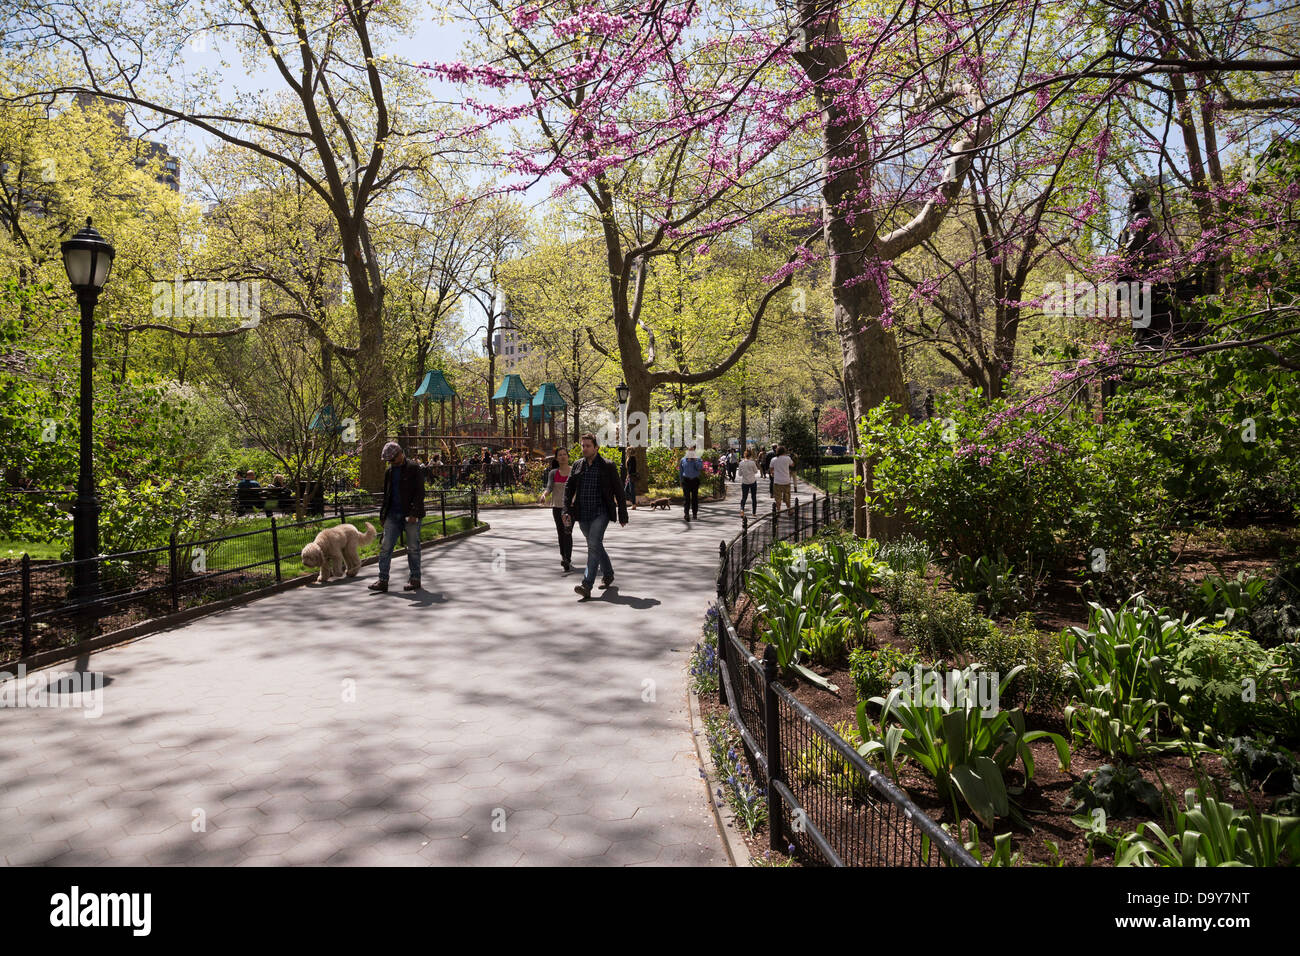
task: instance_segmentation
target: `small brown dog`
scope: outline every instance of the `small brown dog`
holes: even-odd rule
[[[649,503],[652,510],[670,510],[670,499],[663,497],[652,499]]]

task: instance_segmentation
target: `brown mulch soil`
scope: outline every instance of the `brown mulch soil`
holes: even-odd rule
[[[1110,865],[1112,852],[1101,842],[1091,846],[1088,833],[1071,821],[1074,812],[1067,802],[1071,788],[1087,772],[1109,761],[1088,742],[1071,741],[1060,708],[1040,711],[1031,708],[1026,715],[1027,728],[1058,733],[1072,743],[1070,769],[1060,769],[1054,745],[1044,740],[1030,745],[1035,764],[1035,778],[1026,788],[1019,763],[1008,773],[1007,786],[1023,790],[1014,800],[1020,808],[1026,825],[1000,819],[995,833],[1012,833],[1012,851],[1021,854],[1021,864]],[[1257,791],[1244,794],[1232,789],[1229,770],[1219,755],[1200,755],[1194,763],[1186,753],[1150,754],[1137,763],[1144,776],[1180,805],[1185,791],[1205,784],[1233,806],[1268,811],[1271,798]],[[1243,570],[1266,576],[1277,564],[1279,549],[1300,540],[1300,534],[1293,529],[1270,533],[1258,547],[1229,549],[1222,541],[1193,541],[1182,550],[1176,572],[1184,582],[1199,581],[1212,572],[1231,577]],[[804,704],[832,727],[843,721],[856,728],[856,697],[847,666],[813,670],[839,688],[837,695],[799,678],[782,678],[782,683]],[[1034,622],[1047,634],[1087,623],[1088,609],[1074,578],[1064,577],[1046,582],[1034,597]],[[898,780],[913,801],[939,823],[954,824],[952,806],[939,798],[932,778],[914,765],[904,765]],[[761,658],[766,645],[756,633],[755,608],[743,594],[734,609],[733,622],[741,639],[755,656]],[[911,651],[909,643],[899,634],[892,616],[883,612],[868,622],[875,646],[890,644]],[[994,833],[979,832],[984,859],[992,854]],[[1109,820],[1111,831],[1135,829],[1140,820]],[[765,831],[750,840],[761,856],[768,846]],[[1048,849],[1047,840],[1057,845],[1059,856]],[[721,713],[715,699],[708,705]]]

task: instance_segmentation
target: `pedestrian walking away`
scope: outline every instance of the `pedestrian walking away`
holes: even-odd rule
[[[563,571],[571,571],[572,535],[571,525],[565,521],[565,492],[571,469],[567,448],[557,447],[545,477],[545,487],[540,499],[541,502],[550,502],[556,527]]]
[[[688,523],[693,518],[698,518],[699,502],[699,490],[703,468],[703,459],[695,452],[695,447],[692,443],[683,457],[679,465],[679,469],[681,484],[684,494],[684,509],[685,519]]]
[[[793,461],[786,452],[784,446],[777,448],[777,456],[772,459],[770,471],[774,482],[774,497],[778,506],[790,507],[794,468]]]
[[[569,528],[575,519],[587,543],[587,564],[582,582],[574,590],[585,599],[591,597],[591,590],[598,572],[602,574],[601,589],[609,588],[614,582],[614,569],[603,542],[605,532],[610,522],[616,520],[624,528],[628,521],[628,513],[617,467],[599,454],[599,447],[593,433],[581,435],[582,458],[574,464],[565,485],[565,522]]]
[[[378,579],[368,587],[370,591],[387,592],[392,551],[400,537],[405,536],[409,574],[409,581],[403,590],[418,591],[421,586],[420,525],[425,514],[423,476],[418,464],[407,459],[398,443],[390,441],[383,447],[381,458],[390,464],[385,474],[382,500],[379,517],[383,530],[378,567]]]
[[[636,510],[637,506],[637,466],[636,453],[630,446],[624,449],[624,462],[621,474],[624,484],[624,495],[631,510]]]
[[[744,514],[746,499],[752,499],[753,515],[757,515],[757,494],[759,469],[753,448],[746,448],[744,459],[740,461],[737,471],[741,486],[742,495],[739,513]]]

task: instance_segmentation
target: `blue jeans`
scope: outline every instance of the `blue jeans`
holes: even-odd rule
[[[405,516],[390,514],[384,523],[378,566],[378,579],[385,582],[388,580],[392,552],[399,539],[404,533],[405,537],[410,579],[420,579],[420,520],[407,522]]]
[[[741,488],[742,492],[741,511],[744,512],[746,500],[752,498],[753,504],[753,512],[756,516],[757,502],[757,494],[758,482],[751,483],[742,483]]]
[[[587,542],[587,561],[582,585],[590,590],[595,581],[598,571],[602,573],[604,578],[612,578],[614,574],[612,564],[603,544],[603,538],[610,521],[606,514],[602,513],[590,519],[578,521],[580,529]]]

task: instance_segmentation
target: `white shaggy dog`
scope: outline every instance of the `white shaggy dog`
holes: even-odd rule
[[[320,567],[319,582],[327,582],[331,576],[342,576],[345,566],[347,576],[356,576],[360,567],[359,547],[372,543],[377,535],[372,523],[366,522],[367,531],[363,534],[353,525],[347,523],[326,528],[319,532],[314,541],[303,548],[301,558],[302,565],[309,568]]]

